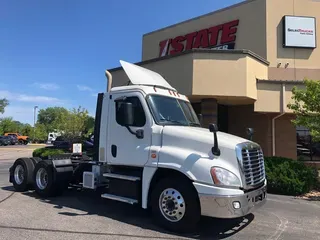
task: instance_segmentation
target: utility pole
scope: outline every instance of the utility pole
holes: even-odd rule
[[[36,110],[38,107],[39,106],[34,106],[34,130],[33,128],[34,132],[33,141],[35,141],[35,131],[36,117]]]

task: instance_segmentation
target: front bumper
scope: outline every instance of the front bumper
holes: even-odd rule
[[[266,182],[263,186],[255,190],[245,193],[233,195],[227,195],[199,194],[200,203],[201,207],[201,214],[205,216],[220,218],[236,218],[241,217],[247,215],[251,213],[265,204],[267,195],[266,188]],[[225,190],[228,191],[228,189]]]

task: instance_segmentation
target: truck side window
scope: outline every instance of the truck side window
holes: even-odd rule
[[[146,122],[146,118],[144,110],[138,97],[128,97],[127,96],[126,101],[132,103],[134,110],[134,127],[142,127],[144,126]],[[116,104],[116,120],[119,125],[119,118],[120,120],[122,116],[120,114],[118,110],[119,110],[121,104],[122,103],[118,102]]]

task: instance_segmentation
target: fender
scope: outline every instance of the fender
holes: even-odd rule
[[[182,176],[188,179],[192,182],[194,182],[194,179],[192,179],[190,174],[188,175],[182,172],[178,169],[176,168],[172,168],[169,164],[167,167],[163,167],[159,168],[155,167],[145,166],[143,170],[142,181],[142,193],[141,204],[143,209],[148,209],[148,204],[151,184],[153,186],[157,181],[157,179],[164,178],[162,177],[176,175]]]
[[[152,180],[154,175],[157,170],[157,168],[155,167],[150,167],[146,166],[148,167],[144,167],[143,171],[142,180],[142,207],[143,209],[147,209],[148,201],[148,196],[151,180]]]

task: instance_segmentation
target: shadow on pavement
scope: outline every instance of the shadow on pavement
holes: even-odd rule
[[[53,208],[60,209],[59,214],[72,217],[87,215],[95,215],[105,217],[142,228],[168,234],[176,235],[176,237],[184,237],[196,239],[223,239],[231,236],[242,230],[252,222],[254,218],[254,214],[250,214],[245,217],[236,219],[217,219],[206,217],[202,217],[201,221],[198,228],[198,231],[192,234],[188,234],[178,235],[178,234],[166,231],[152,223],[150,215],[148,211],[142,209],[138,206],[134,206],[119,202],[105,199],[102,199],[98,193],[93,191],[83,190],[79,191],[75,189],[70,189],[61,196],[55,198],[45,199],[39,198],[35,192],[32,191],[21,193],[27,196],[32,197],[48,204],[52,204]],[[64,210],[65,207],[85,212],[80,214]],[[14,192],[14,188],[10,186],[11,187],[3,187],[2,190]]]

